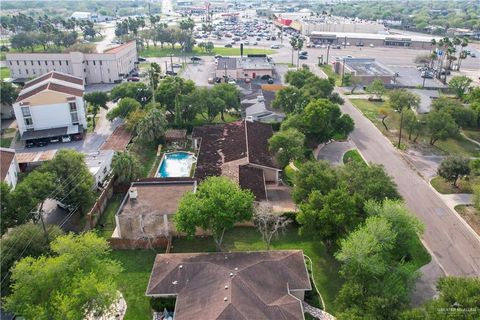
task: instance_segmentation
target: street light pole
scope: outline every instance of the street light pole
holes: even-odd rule
[[[344,82],[345,66],[345,58],[343,58],[342,69],[342,74],[341,85],[343,88]]]
[[[329,62],[329,56],[330,44],[327,45],[326,61],[327,65]]]

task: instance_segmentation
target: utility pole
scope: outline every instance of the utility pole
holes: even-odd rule
[[[329,62],[329,56],[330,44],[327,45],[326,61],[327,65]]]
[[[344,82],[345,66],[345,58],[343,58],[342,70],[342,74],[341,85],[343,88]]]
[[[174,55],[170,54],[171,69],[173,75],[174,70],[173,65],[173,56]]]

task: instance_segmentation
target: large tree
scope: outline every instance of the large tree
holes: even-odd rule
[[[315,190],[320,191],[321,194],[325,194],[336,187],[337,183],[337,172],[332,168],[328,162],[322,161],[308,161],[302,165],[296,173],[294,187],[292,195],[294,201],[298,204],[307,200],[310,193]]]
[[[223,83],[216,85],[212,88],[211,93],[214,97],[219,99],[223,101],[222,108],[220,108],[220,112],[222,121],[225,121],[224,114],[229,111],[239,111],[240,105],[240,93],[238,89],[234,85],[226,83]]]
[[[279,109],[288,114],[295,112],[301,112],[305,106],[308,100],[304,98],[301,90],[293,86],[288,86],[276,92],[275,98],[272,102],[272,106],[277,109]]]
[[[107,119],[112,120],[118,117],[119,118],[127,118],[130,113],[141,108],[141,104],[133,98],[127,98],[122,98],[118,104],[118,106],[110,110],[107,114]]]
[[[27,257],[19,261],[12,269],[12,292],[4,301],[5,309],[31,319],[84,319],[90,314],[102,315],[109,310],[112,304],[118,297],[116,280],[121,270],[119,263],[109,258],[109,247],[107,242],[94,233],[90,232],[77,236],[72,234],[58,237],[51,243],[52,256],[42,256],[38,258]]]
[[[399,148],[401,147],[402,131],[403,127],[404,111],[419,107],[420,100],[419,96],[404,89],[397,89],[389,92],[388,96],[389,98],[389,103],[391,107],[395,110],[400,113],[400,122],[399,135],[397,147]]]
[[[283,167],[287,165],[290,161],[304,158],[303,157],[304,151],[305,135],[297,130],[295,129],[288,129],[277,132],[268,141],[270,150],[276,153],[277,160],[280,166]]]
[[[146,84],[142,82],[125,82],[116,86],[111,90],[110,94],[110,98],[113,100],[124,98],[129,98],[141,100],[144,92],[148,92],[148,88]]]
[[[427,130],[430,136],[430,144],[433,145],[439,140],[444,140],[448,138],[452,137],[458,134],[459,130],[458,126],[455,121],[451,114],[446,111],[431,111],[426,117],[426,124]]]
[[[172,114],[174,114],[175,108],[179,102],[178,100],[181,95],[187,95],[195,90],[195,83],[190,80],[185,80],[179,77],[168,77],[162,81],[161,81],[155,93],[155,97],[157,101],[161,103]]]
[[[0,251],[2,258],[1,262],[2,296],[6,296],[5,293],[9,291],[10,281],[10,270],[17,261],[22,257],[36,257],[49,252],[49,241],[53,241],[57,237],[63,233],[61,229],[55,225],[48,225],[46,238],[43,228],[39,225],[31,223],[27,223],[12,228],[7,234],[2,236],[1,240]]]
[[[54,159],[43,165],[40,169],[44,172],[49,172],[55,174],[56,190],[53,198],[73,208],[77,208],[81,212],[89,206],[93,202],[94,196],[94,185],[95,181],[85,162],[85,155],[72,149],[59,149],[54,158]]]
[[[95,118],[99,111],[100,107],[105,108],[107,108],[107,103],[109,100],[108,94],[104,92],[92,92],[84,95],[84,100],[90,104],[91,104],[92,108],[93,120],[92,118],[93,123],[93,127],[95,127]]]
[[[253,221],[257,230],[262,234],[262,238],[266,245],[266,249],[269,250],[272,239],[280,233],[286,230],[287,226],[293,221],[284,216],[274,212],[271,204],[267,202],[259,202],[255,207],[253,217]]]
[[[298,88],[302,88],[307,82],[316,77],[308,68],[302,68],[302,69],[295,71],[288,71],[285,76],[285,82],[293,86]]]
[[[163,112],[157,109],[150,109],[146,114],[139,122],[136,128],[138,138],[142,141],[147,143],[154,142],[158,141],[165,133],[168,124]]]
[[[179,208],[174,218],[177,230],[191,236],[195,234],[197,228],[201,228],[206,231],[211,232],[218,249],[221,250],[224,235],[226,231],[234,227],[235,222],[246,221],[252,218],[254,196],[250,191],[241,189],[237,184],[225,177],[209,177],[200,183],[195,193],[188,193],[183,196],[179,204]]]
[[[18,95],[18,91],[17,89],[12,83],[1,80],[0,83],[0,104],[3,106],[11,106],[15,101]]]
[[[469,87],[472,82],[472,81],[469,77],[465,76],[455,76],[450,79],[450,80],[448,84],[449,88],[453,91],[458,98],[462,99],[469,88]]]
[[[451,183],[455,187],[457,186],[457,182],[460,176],[464,176],[470,174],[469,160],[466,158],[458,156],[449,156],[442,160],[439,167],[437,171],[439,176]]]
[[[381,102],[383,95],[384,95],[386,91],[385,86],[382,80],[378,79],[375,79],[374,81],[365,88],[365,91],[369,93],[374,95],[376,99],[380,100]]]
[[[138,160],[135,155],[127,151],[123,152],[117,152],[114,156],[112,162],[112,170],[114,174],[117,178],[119,182],[128,184],[132,181],[140,177],[141,172],[140,171],[141,166]]]

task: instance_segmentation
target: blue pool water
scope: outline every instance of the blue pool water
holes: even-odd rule
[[[162,162],[157,173],[157,177],[186,177],[190,176],[191,167],[195,157],[191,154],[186,152],[172,152],[164,155]]]

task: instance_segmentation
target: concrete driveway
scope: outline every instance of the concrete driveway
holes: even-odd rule
[[[314,156],[319,160],[324,160],[334,165],[338,165],[343,164],[343,156],[348,150],[355,149],[355,146],[350,139],[346,141],[335,141],[328,143],[317,149],[317,154]]]

